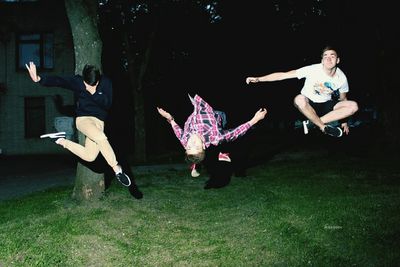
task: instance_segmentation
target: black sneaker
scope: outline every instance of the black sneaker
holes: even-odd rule
[[[343,133],[342,129],[339,127],[334,127],[330,125],[326,125],[324,129],[324,133],[334,137],[341,137]]]
[[[143,194],[139,189],[136,184],[132,183],[129,187],[129,191],[132,196],[137,199],[139,199],[143,198]]]
[[[119,182],[123,185],[128,187],[129,186],[131,185],[131,181],[129,177],[129,176],[122,172],[120,172],[116,174],[116,177]]]

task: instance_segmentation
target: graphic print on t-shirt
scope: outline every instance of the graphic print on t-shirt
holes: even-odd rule
[[[339,94],[339,88],[334,89],[336,85],[331,82],[326,82],[322,83],[318,82],[319,83],[315,83],[313,87],[314,91],[315,94],[320,95],[332,95],[332,98],[337,98]]]

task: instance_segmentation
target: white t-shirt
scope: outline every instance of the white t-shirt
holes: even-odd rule
[[[328,101],[332,99],[332,92],[337,90],[341,93],[345,93],[349,91],[349,88],[346,76],[338,67],[334,76],[332,77],[326,74],[323,69],[322,63],[302,67],[296,70],[296,74],[298,79],[306,78],[304,85],[300,93],[305,96],[315,103],[322,103]]]

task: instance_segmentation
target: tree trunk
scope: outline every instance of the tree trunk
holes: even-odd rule
[[[98,4],[96,0],[83,0],[79,1],[71,0],[65,0],[66,11],[71,28],[73,38],[75,58],[75,73],[79,75],[82,71],[85,64],[89,64],[97,66],[101,69],[101,64],[102,42],[99,35],[98,28],[98,14],[97,12]],[[73,198],[82,201],[99,199],[103,194],[105,189],[104,178],[104,174],[99,174],[94,172],[80,163],[78,163],[77,166],[75,185],[73,192]],[[79,143],[84,144],[85,136],[79,132]]]
[[[145,110],[145,103],[143,89],[143,80],[149,63],[150,57],[152,50],[152,46],[155,35],[155,31],[153,31],[149,38],[146,48],[145,54],[142,61],[138,63],[135,59],[134,53],[129,41],[129,32],[126,28],[123,33],[124,40],[127,45],[126,52],[127,52],[128,66],[129,79],[132,90],[132,96],[134,104],[134,122],[135,126],[134,135],[134,159],[135,163],[142,163],[146,162],[147,158],[146,147],[146,133]],[[137,64],[141,64],[138,69]]]
[[[135,162],[139,163],[143,163],[147,161],[146,146],[146,130],[145,113],[145,109],[143,87],[143,81],[149,62],[152,49],[152,43],[154,39],[154,31],[150,37],[142,64],[140,66],[138,78],[137,87],[133,90],[135,121],[135,129],[134,158]]]

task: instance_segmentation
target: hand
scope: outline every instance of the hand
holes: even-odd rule
[[[173,120],[173,119],[172,115],[161,108],[157,107],[157,109],[160,115],[169,121]]]
[[[247,84],[251,83],[255,83],[259,82],[259,79],[255,77],[248,77],[246,78],[246,82]]]
[[[39,82],[40,81],[40,77],[37,74],[36,66],[32,61],[28,63],[30,64],[28,65],[29,64],[25,64],[26,67],[32,80],[35,82]]]
[[[250,120],[250,124],[253,125],[257,123],[259,121],[265,118],[266,114],[267,114],[267,110],[264,108],[259,109],[255,114],[254,117]]]
[[[347,136],[349,133],[349,127],[347,123],[342,123],[341,126],[343,130],[343,131]]]

